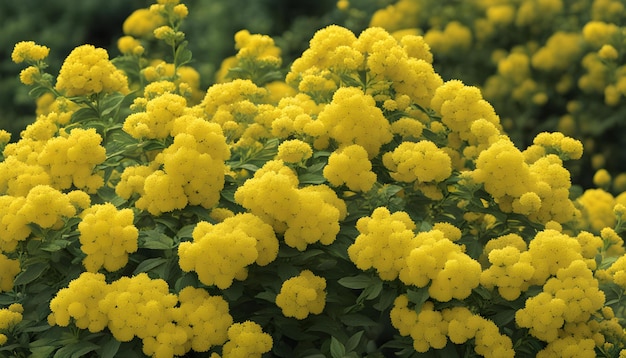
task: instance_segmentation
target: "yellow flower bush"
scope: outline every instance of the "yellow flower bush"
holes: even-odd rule
[[[577,2],[578,9],[563,1],[464,1],[460,10],[443,1],[402,0],[375,12],[368,27],[357,33],[337,24],[319,28],[301,54],[292,59],[288,35],[280,40],[242,28],[232,38],[235,55],[224,60],[212,86],[205,88],[181,24],[191,18],[190,10],[178,0],[160,0],[129,15],[117,44],[120,55],[110,59],[107,51],[87,44],[70,52],[57,77],[47,72],[48,48],[30,41],[16,44],[11,60],[25,67],[19,78],[37,99],[36,119],[15,139],[0,131],[0,356],[145,356],[163,358],[202,355],[210,357],[352,357],[411,356],[524,357],[583,356],[618,357],[626,355],[625,315],[626,263],[623,235],[626,230],[625,179],[606,165],[610,157],[587,137],[576,139],[587,117],[607,106],[619,111],[625,87],[620,20],[618,1]],[[524,121],[566,106],[555,123],[562,131],[525,127]],[[335,10],[348,23],[362,16],[357,2],[339,1]],[[575,181],[583,169],[593,174],[588,184]],[[552,20],[567,17],[569,28],[556,28]],[[532,133],[520,146],[519,126]],[[458,56],[468,59],[460,66],[453,63]],[[582,167],[588,151],[596,156]],[[492,70],[486,78],[471,78]]]

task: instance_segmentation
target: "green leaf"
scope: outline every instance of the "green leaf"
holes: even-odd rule
[[[358,274],[360,275],[349,277],[345,277],[338,280],[339,284],[345,287],[353,289],[363,289],[371,285],[373,281],[371,277],[365,274]]]
[[[187,47],[188,42],[186,41],[185,41],[180,44],[176,50],[175,55],[175,67],[178,68],[190,62],[192,58],[192,53]]]
[[[364,331],[359,331],[349,338],[345,345],[345,348],[347,352],[351,352],[355,350],[358,346],[364,333]]]
[[[121,342],[117,340],[113,337],[111,337],[106,343],[102,344],[100,352],[100,357],[103,358],[115,358],[118,351],[121,344]]]
[[[277,294],[269,291],[265,291],[255,295],[255,298],[258,298],[272,303],[273,304],[275,302]]]
[[[153,258],[142,261],[135,269],[133,274],[137,274],[143,272],[148,272],[167,263],[168,259],[157,257],[158,258]]]
[[[40,347],[34,347],[29,349],[30,353],[29,357],[32,358],[46,358],[50,357],[53,352],[59,347],[55,346],[42,346]]]
[[[78,110],[72,114],[71,120],[73,123],[86,121],[87,120],[94,120],[92,119],[98,120],[99,116],[97,112],[91,108],[87,107],[86,108],[82,108]]]
[[[101,107],[103,108],[101,112],[101,117],[105,117],[117,111],[124,100],[126,96],[120,93],[114,93],[109,95],[104,98],[100,104]]]
[[[177,232],[176,236],[181,239],[183,238],[187,239],[192,238],[192,233],[196,226],[196,224],[190,224],[183,227]]]
[[[340,317],[340,321],[344,324],[348,326],[361,327],[372,327],[380,324],[365,315],[356,313],[347,314]]]
[[[420,313],[422,305],[427,301],[430,296],[429,295],[427,287],[423,287],[416,290],[409,289],[407,290],[407,294],[409,301],[415,304],[415,311]]]
[[[53,357],[56,358],[78,358],[90,352],[97,350],[99,346],[91,342],[87,341],[83,341],[75,343],[66,346],[58,350]]]
[[[32,282],[41,276],[42,273],[49,268],[48,263],[44,262],[37,262],[26,267],[26,270],[17,275],[14,282],[15,286],[25,285]]]
[[[55,240],[50,242],[45,243],[41,246],[41,250],[49,252],[56,252],[61,250],[65,248],[71,244],[72,242],[68,240],[64,240],[60,239],[59,240]]]
[[[162,250],[166,250],[174,248],[174,240],[170,237],[156,230],[145,230],[140,233],[139,240],[139,247],[142,248]]]
[[[345,354],[346,350],[344,345],[338,340],[333,336],[331,339],[330,350],[331,356],[334,358],[342,358]]]

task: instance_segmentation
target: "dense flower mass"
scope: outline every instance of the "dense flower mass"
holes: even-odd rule
[[[609,144],[597,139],[620,123],[626,93],[623,34],[624,6],[617,0],[468,1],[459,5],[435,0],[400,0],[374,13],[369,26],[358,33],[335,24],[317,30],[302,54],[293,59],[303,30],[299,23],[278,40],[242,28],[230,39],[236,52],[219,66],[202,63],[182,23],[207,14],[173,0],[157,0],[151,7],[136,11],[123,23],[124,36],[116,42],[121,56],[110,60],[107,51],[87,44],[73,49],[56,77],[46,71],[49,48],[30,42],[16,43],[11,60],[24,66],[19,78],[37,98],[36,119],[15,138],[0,129],[0,350],[19,356],[147,356],[161,358],[202,355],[213,358],[330,356],[445,355],[497,357],[626,357],[625,291],[626,174],[612,173]],[[376,1],[340,1],[329,17],[358,28]],[[252,12],[266,5],[248,4]],[[574,178],[583,176],[590,180],[578,184]]]
[[[276,297],[276,305],[281,308],[284,315],[288,317],[293,317],[300,320],[304,319],[311,314],[321,314],[326,304],[326,280],[322,277],[316,276],[309,270],[304,270],[297,276],[289,279],[282,284],[279,294]]]
[[[74,49],[65,60],[60,71],[55,88],[59,91],[63,92],[67,97],[105,93],[118,92],[125,93],[129,92],[127,76],[123,72],[119,70],[109,61],[109,57],[107,51],[101,48],[97,48],[91,45],[83,45]]]
[[[114,205],[108,203],[93,206],[82,212],[82,220],[78,227],[80,234],[81,250],[88,256],[82,261],[88,272],[97,272],[102,266],[108,271],[115,271],[125,266],[128,261],[128,254],[137,251],[138,230],[133,224],[134,215],[131,209],[117,210]]]

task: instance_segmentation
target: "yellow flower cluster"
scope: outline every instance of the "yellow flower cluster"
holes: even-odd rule
[[[442,310],[443,319],[448,323],[448,334],[450,341],[456,344],[461,344],[466,343],[469,339],[474,339],[474,348],[475,352],[484,357],[514,357],[515,353],[511,339],[506,335],[500,333],[499,329],[493,321],[486,319],[479,315],[473,313],[466,307],[461,306]]]
[[[151,139],[163,139],[170,135],[172,128],[175,119],[183,115],[187,105],[185,98],[179,95],[170,92],[166,92],[149,100],[145,106],[145,111],[142,111],[130,114],[126,119],[123,126],[123,130],[135,138],[140,139],[144,138]]]
[[[81,249],[87,256],[82,262],[88,272],[96,272],[102,267],[111,272],[118,270],[125,266],[128,261],[128,254],[137,251],[138,229],[133,225],[134,215],[130,208],[118,210],[111,202],[106,204],[95,205],[83,211],[81,215],[82,219],[78,226]]]
[[[74,128],[67,134],[61,131],[60,136],[48,140],[38,156],[37,163],[49,174],[52,186],[59,189],[69,189],[72,185],[80,189],[85,189],[88,193],[93,193],[104,184],[103,178],[97,174],[93,174],[95,167],[106,159],[106,149],[101,145],[102,137],[93,129]]]
[[[467,86],[458,80],[451,80],[437,88],[430,103],[430,107],[441,115],[441,121],[450,131],[448,142],[448,146],[455,150],[460,152],[468,159],[473,160],[501,136],[501,127],[499,118],[490,104],[484,100],[479,89],[472,86]]]
[[[442,302],[449,302],[452,298],[461,299],[466,299],[479,284],[481,269],[481,264],[463,252],[463,248],[444,236],[444,232],[437,230],[433,230],[419,233],[414,237],[407,255],[405,263],[398,276],[403,283],[423,287],[427,286],[430,297]]]
[[[595,189],[591,188],[584,191],[583,194],[576,199],[576,205],[580,208],[581,216],[579,221],[579,225],[582,229],[586,229],[598,234],[604,227],[613,227],[617,221],[613,211],[616,202],[615,198],[608,192],[602,189]]]
[[[574,205],[569,198],[570,179],[568,171],[564,168],[561,160],[554,154],[549,154],[527,163],[524,153],[520,152],[508,138],[501,138],[479,154],[476,163],[476,168],[473,172],[473,179],[478,183],[483,183],[486,191],[490,193],[503,211],[520,213],[526,215],[532,220],[544,223],[552,220],[561,223],[572,220],[576,212]]]
[[[360,233],[356,238],[353,244],[348,247],[348,254],[351,261],[360,269],[364,271],[374,267],[382,280],[395,280],[406,265],[406,256],[415,245],[413,239],[415,235],[413,231],[416,227],[415,223],[411,220],[407,213],[399,211],[392,214],[384,207],[378,207],[371,215],[359,219],[356,226]]]
[[[393,307],[390,312],[390,316],[392,324],[399,332],[403,336],[410,336],[413,340],[413,346],[416,351],[423,353],[429,350],[430,348],[441,349],[447,345],[447,338],[448,322],[445,321],[441,312],[434,309],[433,301],[426,301],[422,306],[419,312],[412,308],[409,308],[409,301],[407,295],[404,294],[399,296],[395,299]]]
[[[378,154],[381,146],[392,140],[390,125],[380,109],[376,105],[374,98],[362,92],[358,87],[342,87],[335,92],[332,98],[332,102],[326,106],[318,116],[317,121],[320,127],[320,134],[313,134],[317,137],[326,136],[336,141],[340,147],[355,144],[359,145],[367,151],[368,157],[372,158]]]
[[[299,275],[291,278],[282,283],[280,292],[276,297],[276,305],[281,308],[283,313],[287,317],[294,317],[300,320],[305,319],[310,314],[319,314],[323,311],[326,301],[326,280],[322,277],[316,276],[309,270],[303,270]]]
[[[165,24],[166,20],[160,13],[146,8],[134,10],[132,14],[126,18],[122,26],[124,34],[136,37],[148,37],[153,36],[153,32],[156,28]]]
[[[600,309],[604,305],[605,295],[598,287],[598,282],[593,276],[592,272],[583,260],[574,260],[566,267],[559,269],[555,277],[548,280],[543,287],[543,291],[536,296],[526,300],[525,307],[516,312],[516,323],[521,327],[529,328],[532,335],[547,342],[551,342],[559,338],[559,329],[566,323],[588,322],[592,313]]]
[[[44,59],[48,56],[50,50],[47,46],[38,45],[32,41],[23,41],[15,44],[14,48],[11,55],[11,58],[14,63],[22,63],[20,62],[34,63],[40,61]]]
[[[262,68],[267,66],[276,68],[280,67],[282,60],[280,56],[280,48],[274,45],[274,40],[270,37],[266,35],[252,34],[247,30],[240,30],[235,35],[235,48],[239,51],[236,55],[237,60],[241,62],[250,61],[256,67]]]
[[[55,88],[66,96],[70,97],[79,96],[88,96],[93,94],[119,92],[123,94],[129,93],[128,80],[123,71],[119,70],[109,61],[109,57],[107,51],[101,48],[97,48],[92,45],[82,45],[73,49],[65,60],[60,70]]]
[[[303,252],[308,245],[319,242],[327,246],[334,241],[339,230],[339,223],[347,214],[345,202],[339,199],[334,191],[325,185],[309,186],[302,189],[298,188],[298,179],[294,171],[288,167],[280,160],[273,160],[268,162],[240,187],[235,191],[235,201],[266,222],[271,224],[276,232],[282,234],[287,245]]]
[[[286,163],[301,163],[306,160],[312,157],[313,153],[311,146],[307,143],[303,141],[296,139],[288,140],[281,143],[278,148],[278,152],[275,159],[282,160]]]
[[[191,349],[201,352],[208,351],[211,346],[224,344],[227,339],[227,331],[233,322],[228,310],[228,304],[222,297],[210,296],[205,290],[188,287],[182,290],[178,296],[169,292],[168,284],[162,279],[150,279],[147,274],[143,273],[133,277],[125,277],[108,284],[102,274],[85,272],[71,282],[68,287],[60,290],[50,303],[51,313],[47,319],[51,325],[67,326],[71,321],[79,328],[95,332],[108,328],[115,339],[121,342],[131,341],[135,336],[143,341],[143,353],[149,356],[161,358],[169,358],[183,355]]]
[[[516,299],[520,296],[521,292],[526,290],[530,286],[530,282],[534,274],[535,270],[531,263],[531,257],[528,255],[522,255],[519,248],[512,246],[509,246],[497,249],[494,249],[489,252],[488,257],[491,266],[482,272],[480,279],[481,284],[485,287],[490,289],[497,285],[499,294],[504,298],[511,301]]]
[[[197,272],[199,280],[206,285],[215,285],[222,289],[230,287],[234,279],[242,280],[247,277],[247,266],[253,263],[263,266],[268,264],[274,260],[278,253],[278,241],[271,226],[265,223],[258,217],[250,213],[243,213],[225,219],[220,223],[213,225],[207,222],[199,222],[193,232],[193,242],[183,242],[178,247],[179,263],[182,270],[187,272],[192,271]]]
[[[468,308],[461,306],[445,309],[441,311],[435,310],[433,301],[426,301],[418,312],[413,308],[409,308],[408,295],[400,295],[395,299],[393,307],[390,312],[390,316],[392,324],[402,336],[412,336],[414,349],[418,352],[427,352],[430,348],[439,349],[444,348],[448,342],[448,337],[454,344],[463,344],[473,339],[475,351],[483,357],[513,357],[515,353],[511,339],[507,336],[500,333],[498,328],[493,322],[471,312]]]
[[[545,71],[562,71],[571,67],[578,59],[582,50],[580,44],[582,37],[578,32],[568,32],[558,31],[553,34],[548,39],[545,45],[537,50],[532,56],[531,61],[533,68]]]
[[[427,140],[423,140],[416,143],[407,141],[400,144],[391,152],[386,153],[383,157],[383,163],[386,168],[390,170],[390,176],[395,180],[408,183],[415,182],[421,183],[428,182],[440,182],[448,178],[452,173],[452,163],[448,154],[443,150],[437,147],[433,142]]]
[[[295,61],[286,77],[286,82],[317,99],[325,102],[335,89],[344,83],[350,85],[359,79],[358,70],[366,69],[368,85],[367,92],[377,100],[391,99],[391,92],[396,96],[406,95],[413,101],[421,106],[427,106],[436,88],[442,84],[441,78],[435,73],[431,64],[432,56],[426,43],[414,35],[404,36],[401,43],[383,29],[378,27],[371,27],[363,31],[358,38],[350,31],[339,26],[332,25],[317,31],[310,43],[310,47]],[[311,90],[311,79],[318,82],[331,84],[313,86],[313,88],[322,89],[323,96]]]
[[[20,264],[19,260],[11,259],[4,255],[5,254],[0,253],[0,292],[6,292],[12,290],[14,281],[16,275],[21,272]],[[5,250],[2,246],[4,245],[0,244],[0,252]]]
[[[166,134],[174,137],[173,143],[156,156],[149,166],[136,166],[126,168],[121,176],[121,180],[116,187],[116,193],[122,197],[128,199],[134,194],[139,194],[140,198],[135,203],[136,207],[156,215],[182,208],[188,205],[199,205],[205,208],[212,208],[219,200],[219,194],[224,185],[225,160],[229,158],[230,153],[220,126],[206,121],[191,114],[187,114],[174,118],[170,118],[171,122]],[[165,94],[157,98],[164,98]]]
[[[263,332],[261,326],[254,322],[250,321],[246,321],[242,323],[236,323],[230,326],[228,330],[228,340],[223,346],[222,356],[225,358],[260,358],[262,354],[270,351],[273,344],[272,337],[268,334]]]
[[[377,178],[376,174],[372,170],[372,165],[368,157],[367,151],[361,146],[356,144],[341,147],[333,152],[328,159],[328,163],[323,170],[323,174],[330,184],[337,187],[345,184],[350,190],[359,192],[367,192],[372,188]]]
[[[0,309],[0,332],[5,331],[11,328],[22,321],[23,308],[21,304],[15,303],[6,308]],[[0,333],[0,346],[4,345],[7,341],[7,337],[4,333]]]
[[[424,40],[432,49],[436,54],[443,56],[454,54],[455,52],[468,50],[472,45],[472,34],[469,28],[457,21],[451,21],[445,25],[444,31],[437,29],[431,29],[426,32],[424,36]]]

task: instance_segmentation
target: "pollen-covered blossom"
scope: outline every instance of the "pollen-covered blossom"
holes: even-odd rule
[[[499,119],[493,108],[488,102],[484,100],[479,89],[472,86],[467,86],[458,80],[452,80],[445,83],[435,91],[434,95],[430,103],[430,107],[441,115],[441,122],[451,131],[458,134],[459,138],[468,145],[476,148],[475,153],[479,153],[488,147],[499,138],[501,127]],[[476,155],[472,154],[469,159],[474,159]],[[475,128],[474,125],[475,121],[480,121]],[[458,147],[457,151],[464,148]]]
[[[36,224],[43,228],[52,228],[63,223],[62,219],[71,217],[76,214],[76,208],[72,203],[69,196],[52,187],[45,185],[38,185],[30,190],[21,208],[17,211],[17,215],[21,216],[29,223]]]
[[[88,193],[93,193],[105,183],[100,175],[93,173],[95,167],[106,159],[106,150],[101,144],[102,138],[93,128],[89,129],[75,128],[68,134],[64,132],[61,135],[48,140],[38,156],[37,163],[44,168],[50,177],[52,186],[61,190],[70,188],[74,186],[80,189],[85,189]]]
[[[207,222],[200,222],[193,231],[193,242],[184,242],[179,245],[178,253],[180,268],[187,272],[192,271],[197,272],[199,280],[206,285],[214,285],[223,289],[230,287],[234,279],[243,280],[247,275],[247,266],[256,263],[262,266],[267,265],[275,259],[278,253],[278,241],[271,226],[265,223],[255,215],[248,213],[244,213],[226,219],[220,223],[213,225]]]
[[[30,227],[28,226],[29,220],[20,213],[26,201],[25,197],[20,196],[16,197],[7,195],[2,195],[0,198],[0,252],[13,252],[16,248],[19,241],[23,241],[30,235],[31,231]]]
[[[406,257],[406,266],[400,271],[399,278],[403,283],[423,287],[429,285],[428,290],[430,296],[438,301],[445,302],[449,301],[453,298],[462,299],[468,297],[473,289],[479,285],[481,270],[480,263],[464,253],[462,247],[454,243],[444,236],[444,232],[437,230],[418,233],[413,240],[412,248]]]
[[[468,308],[461,306],[442,310],[442,314],[444,319],[448,324],[447,334],[451,342],[458,344],[466,343],[469,339],[474,339],[474,348],[475,352],[484,357],[490,357],[494,358],[505,357],[515,357],[515,352],[513,349],[513,344],[509,336],[500,333],[499,328],[493,321],[486,319],[479,315],[472,313]]]
[[[166,92],[161,95],[149,100],[146,105],[145,111],[130,114],[126,119],[123,126],[124,131],[128,133],[135,138],[140,139],[144,138],[151,139],[163,139],[170,135],[174,120],[184,114],[187,103],[186,99],[179,95],[172,93]]]
[[[582,36],[577,32],[570,32],[556,31],[548,39],[545,45],[537,50],[532,56],[531,61],[533,68],[545,71],[562,71],[566,70],[570,67],[578,60],[583,49],[581,45]]]
[[[297,139],[283,141],[278,147],[278,151],[276,159],[280,159],[287,163],[300,163],[308,159],[312,156],[313,152],[311,146],[307,143]]]
[[[372,170],[372,165],[368,157],[367,151],[361,146],[357,144],[353,144],[338,149],[332,153],[328,159],[328,164],[324,167],[323,172],[324,177],[334,186],[340,186],[344,184],[352,191],[368,192],[376,182],[377,176]]]
[[[458,51],[466,51],[472,46],[472,34],[470,29],[457,21],[452,21],[447,23],[443,31],[435,28],[429,30],[425,33],[424,38],[425,42],[432,48],[433,52],[443,55],[450,55]]]
[[[576,159],[580,159],[583,153],[583,146],[580,141],[570,137],[568,137],[559,132],[554,132],[552,133],[546,132],[538,133],[533,140],[533,144],[541,146],[545,149],[546,153],[552,154],[556,154],[563,160]]]
[[[197,352],[207,352],[211,347],[224,344],[227,340],[227,330],[233,324],[233,319],[229,312],[229,307],[227,302],[220,296],[212,296],[204,289],[189,286],[179,291],[178,298],[180,305],[173,310],[172,317],[175,322],[185,330],[187,337],[189,341],[186,346]]]
[[[273,160],[268,162],[260,169],[235,192],[235,201],[274,227],[276,232],[282,233],[286,244],[303,252],[308,245],[317,242],[328,245],[334,241],[339,230],[339,223],[346,215],[345,203],[337,197],[331,189],[323,185],[302,189],[298,188],[298,179],[294,171],[288,167],[280,160]]]
[[[0,292],[4,292],[11,291],[13,287],[14,280],[16,275],[21,272],[20,264],[19,260],[11,259],[4,255],[5,254],[0,253]],[[2,246],[0,243],[0,252],[5,250],[2,250]]]
[[[262,331],[262,327],[257,323],[250,321],[246,321],[242,323],[236,323],[229,327],[228,332],[228,336],[229,340],[223,346],[223,358],[242,358],[246,357],[255,358],[260,358],[262,354],[270,351],[272,347],[273,343],[272,337],[268,334]]]
[[[82,212],[82,220],[77,227],[80,233],[79,240],[81,244],[81,250],[88,256],[82,261],[88,272],[96,272],[102,267],[111,272],[124,267],[128,261],[128,254],[137,251],[138,230],[133,224],[134,214],[130,208],[118,210],[113,204],[105,203],[106,204],[95,205]]]
[[[104,274],[85,272],[69,283],[68,287],[60,289],[55,296],[50,302],[50,308],[52,312],[48,317],[49,325],[69,326],[71,319],[77,327],[83,329],[88,329],[91,333],[102,331],[107,325],[109,321],[107,315],[107,311],[100,307],[100,302],[111,289],[106,283]]]
[[[0,332],[9,330],[14,326],[22,321],[23,308],[21,304],[12,304],[7,308],[0,309]],[[0,346],[4,345],[7,341],[7,337],[4,333],[0,333]]]
[[[574,260],[567,266],[559,269],[555,276],[546,282],[540,294],[526,300],[525,307],[516,313],[516,322],[520,327],[529,328],[532,335],[547,342],[555,341],[558,337],[560,328],[567,322],[583,322],[588,321],[592,313],[600,309],[604,304],[605,298],[604,294],[598,287],[598,282],[593,276],[592,272],[583,260]]]
[[[531,281],[532,285],[542,285],[551,276],[555,276],[559,269],[566,268],[574,261],[584,259],[582,255],[582,249],[579,241],[572,237],[552,229],[547,229],[537,233],[534,238],[530,241],[528,251],[521,255],[531,255],[531,265],[535,268],[535,272]]]
[[[357,87],[342,87],[335,92],[331,103],[326,106],[318,116],[317,121],[323,124],[326,133],[341,146],[357,144],[363,147],[368,152],[368,157],[372,158],[377,155],[382,145],[392,141],[392,136],[389,123],[371,96],[365,94]]]
[[[125,35],[130,35],[136,37],[148,37],[153,35],[153,30],[166,23],[166,19],[162,15],[157,12],[153,12],[146,8],[136,10],[127,17],[123,24],[122,28]]]
[[[480,279],[481,284],[485,287],[490,289],[497,285],[499,294],[507,300],[512,301],[516,299],[520,296],[521,292],[526,290],[530,286],[530,282],[534,274],[535,269],[531,264],[531,258],[528,254],[522,256],[520,251],[517,247],[511,246],[495,249],[489,252],[488,256],[491,266],[482,272]]]
[[[101,48],[97,48],[92,45],[82,45],[74,49],[65,60],[60,70],[55,88],[59,91],[63,92],[65,96],[71,97],[76,96],[87,96],[93,94],[119,92],[125,94],[129,93],[128,80],[124,72],[118,69],[109,61],[109,57],[107,51]]]
[[[397,297],[394,301],[394,305],[390,312],[390,317],[392,325],[397,329],[402,336],[410,336],[413,340],[413,348],[418,352],[422,353],[427,352],[430,348],[441,349],[445,347],[447,343],[448,322],[444,320],[442,313],[434,308],[433,301],[426,301],[422,306],[418,314],[414,308],[408,308],[409,302],[407,295],[404,294]]]
[[[364,271],[374,267],[382,280],[394,280],[406,265],[406,257],[415,243],[413,239],[415,235],[413,230],[417,227],[405,212],[396,212],[392,214],[384,207],[379,207],[368,217],[363,217],[358,220],[356,226],[360,233],[356,238],[353,244],[348,247],[348,254],[351,261],[360,269]]]
[[[236,58],[240,61],[249,61],[261,67],[268,66],[277,68],[281,66],[282,60],[280,56],[280,48],[274,45],[274,41],[272,38],[266,35],[252,34],[247,30],[240,30],[234,35],[235,43],[235,47],[238,51]]]
[[[452,172],[450,156],[446,152],[439,148],[431,141],[423,140],[416,143],[412,142],[403,142],[392,152],[385,153],[383,157],[383,162],[386,168],[390,170],[390,174],[393,179],[404,182],[440,182],[448,178]]]
[[[310,314],[319,314],[323,311],[326,301],[326,280],[322,277],[316,276],[309,270],[304,270],[298,275],[287,280],[282,284],[280,292],[276,297],[276,305],[282,309],[283,315],[301,320],[306,318]]]
[[[390,91],[394,93],[396,97],[406,95],[415,103],[423,107],[428,107],[436,89],[443,84],[442,78],[434,71],[429,55],[426,42],[419,42],[422,47],[418,52],[415,48],[405,47],[386,31],[379,27],[370,27],[361,33],[354,47],[366,56],[368,74],[374,84],[372,89],[367,89],[378,99],[388,99]],[[421,53],[420,58],[409,56]],[[380,89],[375,88],[380,85]]]
[[[484,184],[485,190],[491,194],[499,205],[500,209],[506,212],[516,212],[525,214],[532,220],[545,223],[551,220],[558,222],[567,222],[574,217],[576,210],[572,202],[569,198],[569,189],[571,185],[569,172],[563,167],[563,163],[556,155],[552,154],[541,157],[531,164],[527,163],[523,153],[517,149],[509,139],[502,138],[480,153],[476,161],[476,168],[473,172],[473,177],[476,182]]]
[[[594,189],[592,188],[584,190],[583,194],[576,199],[576,203],[580,208],[582,216],[579,221],[579,225],[583,228],[589,229],[593,232],[598,233],[605,227],[613,227],[616,222],[616,218],[613,213],[613,209],[615,205],[615,198],[608,192],[602,189]]]
[[[32,41],[24,41],[16,43],[14,47],[11,57],[12,61],[16,63],[20,63],[25,61],[29,63],[33,63],[44,59],[48,56],[49,52],[49,48],[45,46],[39,45]]]

